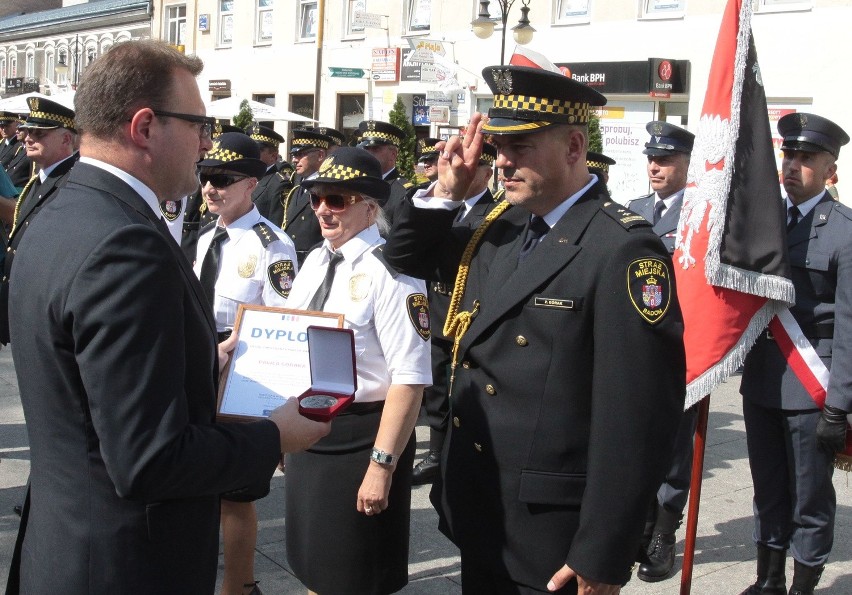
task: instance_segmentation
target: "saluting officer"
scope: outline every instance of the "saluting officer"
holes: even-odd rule
[[[654,230],[663,242],[671,255],[674,251],[677,226],[680,215],[687,178],[689,164],[695,136],[687,130],[666,122],[652,121],[645,126],[652,138],[646,143],[643,152],[647,157],[647,172],[653,193],[628,201],[627,207],[642,216],[654,225]]]
[[[6,345],[9,341],[9,323],[8,300],[12,266],[19,243],[31,221],[45,205],[49,203],[77,160],[76,147],[76,133],[73,110],[53,101],[31,96],[28,100],[29,113],[25,121],[20,127],[25,133],[23,145],[29,159],[39,167],[40,171],[27,182],[17,201],[9,237],[9,243],[3,264],[3,276],[0,282],[0,343]]]
[[[847,133],[828,119],[808,113],[793,113],[779,119],[778,130],[783,139],[782,171],[788,217],[787,242],[796,302],[789,310],[802,333],[805,348],[812,349],[813,359],[830,369],[823,407],[810,395],[787,362],[773,336],[764,332],[745,359],[741,388],[749,458],[754,488],[754,540],[757,546],[757,582],[743,593],[786,593],[785,560],[788,547],[794,559],[794,575],[790,595],[808,595],[814,592],[833,545],[836,499],[832,479],[834,453],[844,450],[848,412],[852,412],[852,225],[852,209],[832,199],[823,184],[835,171],[840,148],[850,141]]]
[[[452,339],[442,332],[449,308],[453,287],[452,283],[428,282],[427,295],[431,312],[431,357],[433,384],[424,390],[423,405],[426,420],[430,428],[429,450],[425,457],[414,467],[412,482],[415,486],[436,481],[439,474],[440,460],[449,420],[448,369],[451,363]],[[497,155],[497,148],[486,142],[479,160],[479,167],[465,199],[452,226],[475,230],[494,206],[495,201],[488,187]],[[441,139],[426,139],[426,147],[434,151],[435,182],[437,178],[437,143]]]
[[[284,198],[293,185],[288,175],[280,173],[278,168],[279,158],[279,147],[285,140],[282,136],[270,128],[255,123],[248,127],[245,131],[257,144],[260,154],[260,158],[267,167],[265,174],[261,177],[252,194],[252,199],[257,206],[260,214],[279,225],[281,221],[280,216]]]
[[[294,162],[297,184],[287,193],[283,203],[282,222],[281,226],[291,238],[296,246],[300,265],[312,249],[323,240],[318,220],[310,206],[310,193],[303,183],[316,177],[319,169],[335,142],[332,137],[309,129],[297,130],[293,132],[291,143],[291,155]]]
[[[386,260],[409,275],[454,283],[454,299],[459,298],[456,364],[451,382],[451,425],[442,456],[441,477],[430,494],[440,516],[440,529],[460,547],[463,593],[574,592],[597,588],[613,592],[629,578],[648,503],[663,478],[684,402],[685,374],[682,318],[673,282],[671,258],[647,221],[610,200],[601,181],[586,168],[590,111],[607,100],[598,92],[561,74],[517,66],[487,66],[482,75],[495,95],[487,124],[475,113],[464,139],[451,138],[439,159],[439,182],[402,205],[385,249]],[[458,201],[464,199],[478,165],[484,133],[492,135],[505,184],[506,207],[496,206],[473,234],[453,227]]]
[[[675,557],[676,529],[680,526],[687,500],[691,477],[694,437],[698,416],[698,405],[686,411],[681,419],[676,439],[674,459],[648,510],[645,529],[637,558],[640,563],[637,573],[639,579],[648,582],[655,582],[667,579],[672,573]],[[653,193],[628,202],[627,207],[647,219],[654,226],[653,230],[662,240],[671,255],[674,251],[677,227],[682,206],[694,136],[687,130],[666,122],[652,121],[645,126],[651,136],[643,152],[647,157],[647,171]]]
[[[3,167],[14,185],[19,188],[23,188],[34,172],[33,161],[28,157],[26,148],[23,142],[25,133],[21,126],[24,118],[9,112],[1,112],[4,116],[0,124],[0,134],[3,138],[4,149],[2,160]]]
[[[383,173],[383,179],[390,184],[391,191],[388,200],[381,205],[392,225],[396,210],[414,184],[401,176],[397,168],[397,159],[400,147],[405,137],[405,133],[395,125],[385,122],[373,120],[361,121],[357,133],[359,139],[358,146],[367,150],[379,160]]]

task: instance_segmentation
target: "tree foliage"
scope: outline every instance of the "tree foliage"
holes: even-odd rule
[[[602,147],[602,136],[600,130],[600,121],[598,115],[594,112],[592,112],[589,124],[589,145],[588,150],[603,154]]]
[[[401,176],[409,180],[415,180],[415,156],[416,132],[413,125],[407,116],[405,106],[401,98],[398,95],[396,101],[389,115],[389,122],[403,131],[404,137],[400,147],[397,159],[397,169]]]
[[[244,99],[241,103],[239,112],[233,119],[233,124],[244,130],[250,126],[254,120],[252,111],[247,100]]]

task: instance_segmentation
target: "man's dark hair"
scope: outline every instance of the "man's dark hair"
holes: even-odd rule
[[[133,112],[144,107],[155,109],[167,109],[169,97],[173,94],[173,73],[182,69],[197,77],[203,69],[203,63],[197,56],[186,56],[164,42],[151,40],[121,42],[115,45],[105,54],[94,61],[83,76],[74,99],[77,129],[83,134],[105,139],[114,138]]]

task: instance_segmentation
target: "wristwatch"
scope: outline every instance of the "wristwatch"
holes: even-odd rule
[[[395,455],[391,454],[379,449],[374,447],[371,453],[371,460],[379,464],[384,465],[393,465],[396,459]]]

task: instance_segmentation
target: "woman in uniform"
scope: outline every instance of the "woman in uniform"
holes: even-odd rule
[[[380,253],[387,224],[378,201],[386,201],[390,187],[382,180],[380,163],[363,148],[340,147],[322,163],[316,178],[305,182],[325,241],[308,255],[287,302],[287,308],[342,313],[347,327],[354,330],[358,386],[353,403],[333,421],[331,433],[308,451],[286,457],[286,543],[288,560],[296,576],[313,592],[329,595],[349,593],[360,595],[394,593],[407,584],[411,477],[415,447],[413,433],[424,386],[431,383],[428,309],[424,282],[389,270]]]

